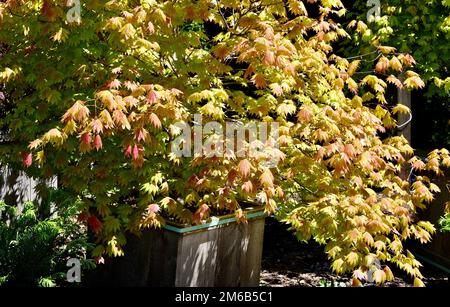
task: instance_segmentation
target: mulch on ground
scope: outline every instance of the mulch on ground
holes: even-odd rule
[[[330,262],[325,255],[323,247],[313,242],[307,244],[298,242],[294,236],[288,231],[286,226],[276,222],[273,218],[268,218],[266,224],[262,262],[261,279],[260,286],[277,287],[346,287],[351,286],[351,275],[338,276],[331,271],[330,266]],[[424,266],[421,271],[425,278],[424,281],[428,287],[450,287],[449,278],[448,274],[429,265],[422,262]],[[396,277],[394,281],[385,284],[385,286],[392,287],[408,287],[412,285],[412,279],[402,272],[391,268]],[[369,283],[364,286],[375,286]]]

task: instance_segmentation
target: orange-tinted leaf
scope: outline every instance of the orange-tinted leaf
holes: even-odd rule
[[[262,174],[260,177],[261,184],[267,187],[272,187],[273,185],[274,177],[271,171],[267,168]]]
[[[94,142],[94,146],[97,151],[98,151],[103,147],[102,140],[100,136],[100,135],[97,134],[95,137]]]
[[[26,167],[30,167],[32,165],[33,157],[31,153],[23,153],[22,157],[23,159],[23,165]]]
[[[161,129],[162,128],[162,124],[159,118],[155,113],[151,113],[149,116],[149,121],[151,125],[157,129]]]
[[[238,166],[239,170],[239,172],[243,178],[249,177],[251,169],[251,165],[249,161],[246,159],[242,159],[244,160],[241,160]]]
[[[258,89],[262,89],[266,87],[267,86],[266,81],[263,75],[258,73],[259,74],[255,74],[252,79]]]

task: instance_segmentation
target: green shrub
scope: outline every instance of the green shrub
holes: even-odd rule
[[[85,231],[75,218],[76,204],[72,204],[68,208],[56,210],[58,214],[52,213],[53,217],[43,217],[39,207],[33,202],[26,203],[21,213],[16,207],[0,202],[0,286],[34,286],[51,287],[63,284],[66,278],[67,267],[66,263],[69,258],[80,258],[83,268],[90,268],[96,265],[90,260],[83,260],[88,247],[87,238]]]
[[[450,232],[450,213],[448,213],[442,217],[439,222],[440,226],[441,226],[441,230],[444,232]]]

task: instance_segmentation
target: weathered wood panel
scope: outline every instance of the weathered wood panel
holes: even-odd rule
[[[398,134],[403,136],[411,143],[412,138],[411,129],[412,124],[411,119],[411,115],[407,114],[402,114],[402,113],[398,115],[398,125],[401,126],[401,127]],[[397,91],[398,103],[404,105],[410,109],[412,109],[411,91],[404,89],[398,89]]]
[[[431,242],[426,245],[417,245],[416,248],[420,254],[426,256],[431,260],[445,267],[450,270],[450,233],[443,233],[439,231],[433,237]],[[441,193],[437,195],[437,198],[428,207],[426,211],[422,212],[421,217],[423,219],[428,220],[435,224],[436,224],[440,217],[444,216],[445,203],[450,200],[450,172],[447,172],[446,176],[441,176],[434,179],[441,190]]]
[[[28,201],[41,201],[41,198],[36,188],[40,184],[44,183],[50,187],[57,187],[57,182],[56,178],[49,180],[40,180],[31,178],[25,175],[23,172],[15,170],[7,166],[0,165],[0,200],[5,202],[10,205],[19,207]]]
[[[250,287],[259,285],[264,227],[264,218],[252,219],[246,224],[231,223],[214,228],[181,234],[166,230],[146,230],[140,238],[130,236],[125,249],[125,256],[112,260],[94,272],[90,277],[89,286],[101,285],[120,286],[161,286],[192,287],[236,287],[241,286]]]

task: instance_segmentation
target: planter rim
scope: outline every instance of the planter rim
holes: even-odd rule
[[[167,230],[181,234],[185,234],[191,232],[193,232],[206,229],[207,230],[219,227],[219,226],[236,222],[236,218],[233,214],[230,214],[219,217],[211,217],[210,222],[199,225],[189,226],[184,226],[179,224],[173,223],[168,222],[163,228]],[[246,213],[246,218],[249,220],[265,217],[268,215],[264,211],[264,207],[255,207],[251,208],[247,208],[244,212]]]

